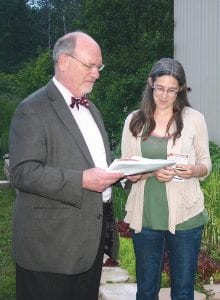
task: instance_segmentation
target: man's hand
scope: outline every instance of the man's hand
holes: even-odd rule
[[[124,177],[124,174],[122,173],[112,173],[108,172],[103,169],[99,168],[90,168],[92,169],[88,169],[83,172],[83,188],[94,191],[98,192],[102,192],[111,185],[119,180]]]

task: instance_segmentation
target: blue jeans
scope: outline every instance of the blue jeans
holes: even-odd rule
[[[197,271],[198,257],[201,241],[203,226],[201,226],[193,229],[176,231],[175,235],[167,231],[155,230],[148,228],[142,228],[141,233],[136,233],[132,232],[132,235],[136,260],[136,266],[137,288],[136,300],[154,300],[159,299],[158,296],[160,288],[161,273],[163,265],[164,250],[166,249],[169,259],[171,286],[171,300],[194,300],[194,283]]]

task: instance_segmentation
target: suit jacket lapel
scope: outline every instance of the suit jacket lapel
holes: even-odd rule
[[[65,126],[72,136],[73,138],[79,146],[82,152],[91,165],[93,167],[94,167],[94,163],[91,156],[88,148],[86,144],[79,128],[77,124],[67,106],[65,101],[60,93],[54,84],[52,80],[48,83],[47,88],[48,97],[51,101],[51,104],[53,108],[56,112],[60,120]]]

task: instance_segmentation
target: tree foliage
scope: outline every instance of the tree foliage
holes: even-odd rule
[[[36,89],[45,84],[53,74],[53,67],[50,55],[54,42],[63,34],[77,29],[85,31],[95,38],[102,48],[103,54],[103,61],[106,66],[90,97],[96,104],[102,113],[110,138],[117,143],[120,141],[121,132],[125,117],[132,110],[138,107],[149,69],[156,60],[162,57],[173,57],[173,0],[165,0],[83,0],[16,0],[6,1],[0,0],[0,23],[2,29],[0,33],[0,97],[1,113],[11,116],[14,109],[14,103],[21,100]],[[0,139],[4,141],[4,149],[0,151],[6,151],[7,139],[7,134],[2,138],[3,132],[1,128],[5,127],[5,132],[9,131],[8,118],[4,123],[2,118],[1,123]],[[7,106],[3,100],[11,106],[10,113]]]
[[[40,87],[40,86],[45,85],[52,75],[52,71],[53,67],[50,55],[50,51],[46,51],[41,54],[37,59],[30,59],[30,61],[25,64],[23,68],[19,70],[16,74],[9,74],[0,73],[0,87],[0,127],[0,154],[8,153],[8,136],[11,118],[18,103],[29,94]]]
[[[35,58],[40,52],[53,47],[55,40],[66,32],[73,30],[72,22],[79,16],[81,1],[73,0],[10,0],[11,1],[0,0],[0,24],[1,28],[0,35],[0,70],[4,72],[11,72],[21,68],[24,63],[30,58]]]
[[[26,1],[16,0],[8,1],[0,0],[0,24],[1,28],[0,37],[0,54],[1,70],[11,71],[14,70],[14,66],[19,63],[24,61],[30,54],[31,41],[31,37],[30,32],[31,32],[30,15],[30,11],[26,5]]]
[[[119,142],[122,128],[126,114],[138,106],[145,83],[147,75],[152,64],[161,57],[173,57],[173,1],[161,0],[139,0],[135,1],[129,0],[114,0],[110,1],[102,0],[85,0],[82,7],[81,18],[75,23],[75,27],[81,28],[89,33],[102,45],[104,60],[106,67],[92,95],[94,101],[98,106],[102,112],[110,138]]]
[[[163,56],[169,56],[173,54],[173,1],[161,0],[139,0],[135,1],[131,0],[115,0],[109,1],[101,0],[97,1],[85,0],[82,11],[80,20],[76,26],[83,28],[98,40],[102,46],[104,54],[106,54],[107,62],[114,71],[124,73],[132,73],[138,68],[142,67],[146,62],[150,62]]]
[[[23,68],[18,71],[14,77],[14,84],[12,88],[12,93],[18,95],[20,100],[21,100],[33,92],[40,87],[46,84],[51,77],[52,77],[53,71],[53,65],[51,55],[51,51],[47,50],[49,51],[42,52],[36,59],[31,59],[26,63],[24,64]]]

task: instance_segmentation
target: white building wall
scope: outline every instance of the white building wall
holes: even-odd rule
[[[209,139],[220,145],[220,0],[174,0],[174,20],[175,24],[174,31],[174,57],[182,63],[186,73],[188,85],[193,90],[189,94],[189,99],[192,106],[202,112],[205,116],[207,122],[209,134]]]

